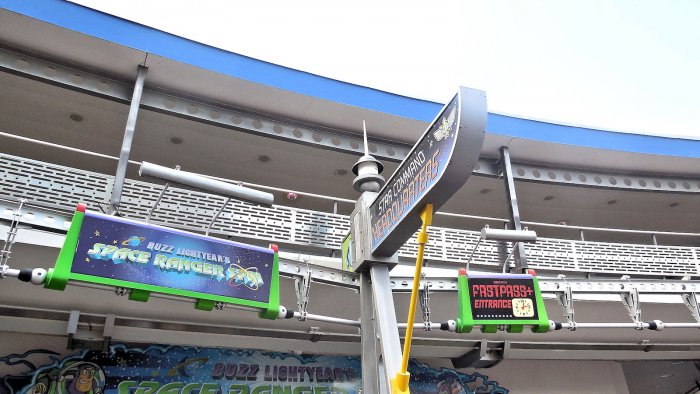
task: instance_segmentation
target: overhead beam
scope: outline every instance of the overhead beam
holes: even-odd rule
[[[141,104],[142,108],[234,130],[248,133],[360,156],[364,154],[362,136],[353,131],[328,128],[241,109],[210,104],[203,99],[193,99],[144,88]],[[631,174],[587,170],[562,167],[549,167],[517,162],[513,162],[513,176],[515,180],[598,188],[700,194],[700,178],[660,177],[653,174]],[[37,58],[9,49],[0,47],[0,70],[67,89],[123,103],[129,103],[132,95],[133,85],[76,68]],[[411,145],[370,138],[370,153],[378,159],[399,162],[403,160]],[[495,159],[481,158],[475,167],[474,175],[493,177],[500,176]]]
[[[359,334],[325,333],[318,342],[311,342],[311,335],[307,331],[233,326],[214,326],[207,324],[153,321],[122,316],[115,316],[112,342],[161,343],[165,335],[170,343],[191,346],[219,346],[224,341],[231,347],[251,347],[267,350],[276,350],[282,348],[293,348],[303,340],[305,353],[321,352],[330,345],[337,354],[359,355],[361,351]],[[667,359],[671,360],[700,359],[700,345],[696,343],[650,344],[632,343],[560,342],[537,342],[510,341],[506,359],[608,360],[613,359],[638,360]],[[66,327],[71,311],[30,309],[18,307],[1,306],[0,311],[0,326],[3,332],[15,332],[34,335],[66,336]],[[481,341],[465,338],[456,334],[451,338],[417,338],[416,357],[428,357],[436,354],[445,354],[457,349],[467,351],[481,349]],[[80,313],[81,323],[99,326],[105,323],[106,316],[87,313]],[[487,347],[498,349],[498,343],[489,342]],[[191,332],[198,332],[197,336],[192,336]],[[427,346],[435,347],[431,351]]]

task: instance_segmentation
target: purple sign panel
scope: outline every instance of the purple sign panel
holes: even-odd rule
[[[202,293],[265,303],[269,302],[271,278],[273,274],[274,254],[272,250],[199,235],[186,232],[95,213],[85,213],[71,272],[105,279],[104,283],[110,284],[110,281],[125,281],[188,292]]]
[[[485,94],[481,91],[462,87],[459,92],[443,109],[386,183],[370,207],[372,253],[378,256],[391,256],[412,236],[420,225],[420,213],[425,204],[432,204],[434,210],[439,209],[466,181],[471,174],[480,154],[484,138],[487,112]]]

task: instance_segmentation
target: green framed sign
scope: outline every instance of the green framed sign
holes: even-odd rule
[[[353,271],[353,262],[354,260],[352,255],[353,245],[352,234],[348,233],[342,242],[341,247],[342,269],[348,271]]]
[[[279,312],[279,280],[277,247],[264,248],[201,235],[113,216],[86,211],[85,205],[79,204],[54,268],[48,270],[45,288],[64,290],[69,281],[80,281],[131,289],[130,300],[147,301],[151,292],[163,293],[197,299],[196,309],[212,310],[216,301],[259,308],[261,318],[275,319]]]
[[[533,332],[541,333],[548,331],[549,323],[536,276],[528,274],[468,274],[465,269],[460,268],[458,278],[458,294],[459,300],[457,326],[456,332],[468,333],[476,326],[481,326],[481,331],[485,333],[496,333],[501,326],[505,326],[508,332],[519,333],[523,331],[524,327],[530,326]]]

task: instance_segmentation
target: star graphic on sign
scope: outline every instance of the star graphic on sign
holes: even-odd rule
[[[432,148],[433,144],[433,140],[431,139],[429,142],[429,147]]]
[[[94,233],[95,235],[96,236],[100,236],[100,232],[97,230],[96,229]]]
[[[154,370],[156,371],[152,372],[152,377],[154,377],[154,378],[158,376],[159,372],[159,370]]]
[[[86,262],[90,262],[90,259],[86,257],[85,260]]]
[[[126,359],[120,357],[120,358],[117,359],[117,363],[118,365],[123,367],[127,365],[127,363]]]
[[[115,240],[114,239],[113,244],[117,244],[117,242],[119,241]]]

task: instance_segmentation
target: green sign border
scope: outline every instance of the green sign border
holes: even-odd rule
[[[458,314],[456,332],[461,333],[470,333],[475,325],[481,325],[481,333],[497,333],[499,326],[506,326],[506,331],[512,333],[519,333],[523,332],[525,326],[532,326],[531,330],[535,333],[543,333],[549,331],[549,322],[539,286],[537,277],[532,275],[534,286],[537,310],[539,319],[527,320],[476,320],[472,319],[472,314],[470,294],[468,288],[468,277],[465,268],[460,268],[458,276]]]
[[[54,268],[48,269],[45,288],[64,291],[67,284],[71,280],[132,289],[129,299],[143,302],[148,301],[151,292],[167,294],[196,299],[195,309],[212,310],[216,302],[221,302],[252,307],[260,309],[259,317],[272,320],[277,318],[280,308],[279,283],[279,260],[278,253],[275,249],[273,264],[268,303],[185,290],[176,289],[121,280],[112,279],[84,274],[72,273],[71,270],[85,214],[85,206],[80,204],[74,215],[63,246],[60,251]]]

